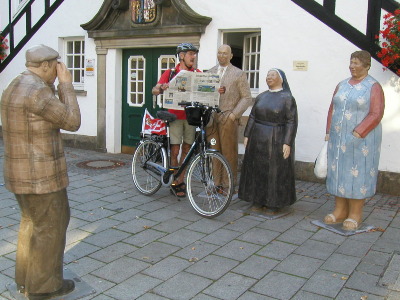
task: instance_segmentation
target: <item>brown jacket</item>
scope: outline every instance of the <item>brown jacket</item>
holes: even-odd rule
[[[226,92],[220,95],[220,100],[219,107],[223,112],[228,111],[233,112],[237,119],[239,119],[249,106],[251,104],[252,100],[250,89],[245,73],[240,69],[236,67],[231,64],[229,64],[226,69],[221,81],[221,86],[226,86]],[[218,69],[219,65],[216,65],[207,72],[214,73],[218,73]]]
[[[4,177],[7,190],[17,194],[43,194],[57,191],[69,186],[66,163],[60,129],[75,131],[79,129],[81,121],[80,111],[72,84],[64,83],[58,85],[59,100],[55,95],[54,86],[46,83],[37,75],[27,70],[15,78],[4,91],[1,100],[1,113],[4,147]]]

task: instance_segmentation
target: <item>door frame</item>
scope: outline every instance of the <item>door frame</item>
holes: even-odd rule
[[[170,61],[164,69],[175,67],[176,63],[175,53],[176,47],[149,47],[145,48],[132,48],[123,50],[122,59],[122,82],[121,125],[121,152],[132,154],[138,141],[140,140],[140,133],[142,122],[142,118],[146,108],[154,118],[157,112],[161,108],[156,104],[154,108],[154,99],[151,91],[153,86],[155,86],[160,76],[160,57],[164,55],[175,57],[175,61],[171,64]],[[135,97],[141,97],[141,94],[144,93],[144,102],[134,105],[130,105],[131,94],[129,94],[132,82],[135,83],[132,88],[138,92]],[[140,61],[143,57],[143,70],[137,65],[137,69],[131,69],[130,57],[137,57]],[[129,80],[133,74],[137,80]]]

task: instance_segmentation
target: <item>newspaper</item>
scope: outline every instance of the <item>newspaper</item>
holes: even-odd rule
[[[211,73],[189,72],[191,71],[181,70],[169,83],[169,88],[164,91],[163,107],[169,109],[181,110],[185,109],[177,104],[182,101],[197,102],[210,106],[219,106],[219,98],[220,78],[218,74]]]

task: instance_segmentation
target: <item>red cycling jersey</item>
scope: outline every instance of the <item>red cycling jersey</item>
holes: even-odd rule
[[[174,75],[173,73],[171,79],[170,77],[172,69],[166,70],[161,76],[158,82],[160,84],[167,83],[181,71],[179,63],[175,68]],[[184,110],[180,110],[168,109],[168,111],[176,115],[178,119],[186,120],[186,115]],[[192,68],[188,71],[195,72],[202,72],[198,69],[196,69]]]

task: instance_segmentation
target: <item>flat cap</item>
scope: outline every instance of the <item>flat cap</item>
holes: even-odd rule
[[[26,62],[30,62],[39,63],[45,61],[47,61],[60,58],[59,53],[53,49],[45,45],[41,44],[37,45],[30,48],[26,51]]]

